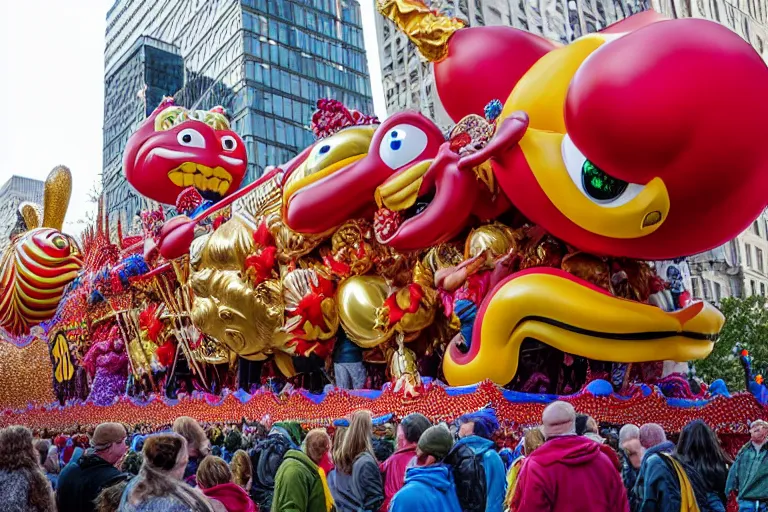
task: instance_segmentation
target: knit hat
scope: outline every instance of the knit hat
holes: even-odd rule
[[[418,449],[424,454],[433,456],[438,460],[442,460],[450,452],[454,442],[453,437],[449,429],[443,423],[432,427],[425,430],[418,442]]]
[[[111,444],[123,441],[127,436],[125,428],[119,423],[102,423],[97,426],[91,439],[91,445],[97,452],[108,448]]]

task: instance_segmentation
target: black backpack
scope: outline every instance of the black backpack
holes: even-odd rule
[[[261,510],[270,510],[274,493],[275,479],[277,472],[286,452],[294,447],[289,440],[279,434],[274,434],[261,441],[251,450],[250,455],[253,469],[251,493],[251,497]]]
[[[458,444],[448,453],[443,462],[452,468],[452,471],[459,503],[463,512],[484,512],[486,508],[487,494],[487,487],[484,467],[482,462],[483,454],[476,455],[468,445]]]

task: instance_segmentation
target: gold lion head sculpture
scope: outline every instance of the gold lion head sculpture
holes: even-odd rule
[[[276,351],[282,351],[290,338],[283,330],[284,312],[281,283],[271,278],[254,286],[244,271],[246,258],[254,249],[251,229],[236,216],[216,229],[203,243],[199,255],[194,261],[190,282],[194,295],[191,313],[192,321],[197,328],[243,358],[251,360],[263,360]]]

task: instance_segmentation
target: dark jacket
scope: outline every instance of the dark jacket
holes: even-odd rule
[[[449,453],[442,461],[451,468],[456,493],[461,507],[464,512],[485,512],[487,502],[487,482],[482,455],[477,455],[467,443],[456,443]]]
[[[410,468],[406,471],[405,484],[395,495],[391,502],[389,512],[412,512],[423,511],[462,512],[459,504],[450,468],[441,464],[431,466]]]
[[[634,496],[630,501],[636,500],[639,505],[644,501],[644,490],[647,468],[646,462],[649,460],[651,456],[660,453],[671,454],[675,448],[674,442],[666,441],[665,442],[647,449],[643,457],[634,488],[632,492]]]
[[[379,510],[385,498],[381,475],[378,464],[370,453],[364,451],[354,462],[351,476],[336,468],[328,477],[328,483],[338,512],[369,512]]]
[[[307,455],[297,450],[290,450],[285,454],[283,462],[278,470],[275,480],[274,494],[271,508],[272,512],[327,512],[324,489],[317,467]]]
[[[198,468],[201,459],[194,457],[189,457],[187,467],[186,465],[184,476],[183,478],[184,482],[193,487],[197,487],[196,475]]]
[[[656,453],[646,460],[644,459],[643,465],[646,469],[644,483],[643,500],[640,504],[640,512],[680,512],[681,502],[680,482],[671,464],[663,459],[663,455]],[[707,488],[702,479],[692,467],[682,465],[693,488],[700,512],[725,512],[725,506],[719,494],[713,490]]]
[[[337,340],[335,344],[332,358],[334,363],[354,363],[363,361],[363,353],[360,347],[349,339],[343,329],[339,329],[337,336]]]
[[[95,508],[94,501],[103,489],[128,478],[127,474],[121,472],[111,464],[95,454],[88,453],[79,459],[76,464],[67,465],[59,476],[56,497],[57,504],[59,512],[92,512]]]
[[[278,433],[273,433],[257,444],[251,451],[249,455],[252,463],[253,473],[251,492],[251,497],[261,510],[270,511],[274,492],[276,475],[286,453],[290,450],[296,448],[288,436]]]
[[[639,505],[637,498],[634,494],[633,490],[636,482],[639,471],[639,468],[636,469],[631,463],[624,449],[619,449],[619,455],[622,467],[622,479],[628,496],[631,512],[637,512]]]
[[[472,449],[475,454],[481,456],[486,480],[486,512],[502,512],[506,493],[506,470],[493,442],[480,436],[472,435],[461,439],[455,444],[459,446],[465,445]]]

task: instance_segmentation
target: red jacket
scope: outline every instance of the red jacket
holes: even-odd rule
[[[384,484],[385,500],[380,509],[382,511],[387,511],[391,500],[394,496],[404,485],[405,473],[409,463],[413,460],[416,455],[416,446],[408,448],[405,448],[397,451],[384,462],[380,466]]]
[[[582,436],[564,436],[548,440],[528,457],[519,474],[511,510],[517,512],[543,512],[547,511],[590,512],[629,512],[629,506],[623,482],[613,463],[596,442]]]
[[[256,512],[256,507],[254,503],[243,489],[234,483],[225,483],[205,489],[201,489],[203,494],[222,503],[228,512]]]

